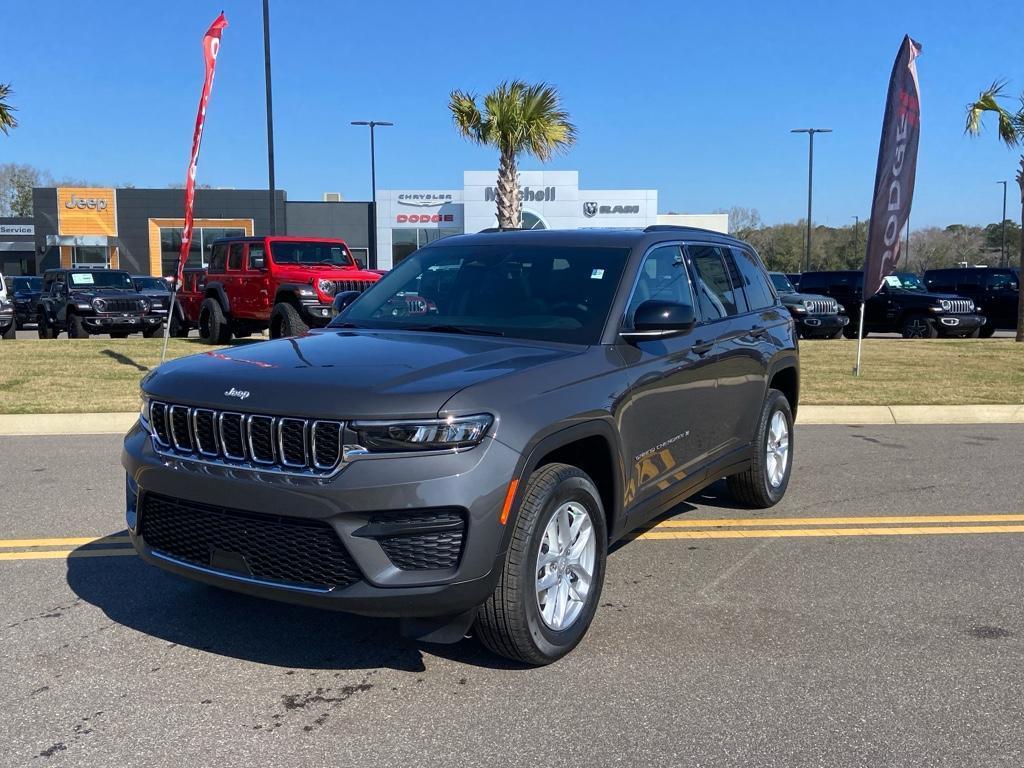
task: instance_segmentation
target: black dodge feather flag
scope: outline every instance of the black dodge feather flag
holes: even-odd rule
[[[864,282],[863,301],[869,299],[881,288],[885,277],[895,270],[900,260],[901,233],[909,218],[914,188],[920,130],[920,109],[918,81],[915,61],[921,50],[921,45],[905,35],[892,71],[883,122],[864,266]]]

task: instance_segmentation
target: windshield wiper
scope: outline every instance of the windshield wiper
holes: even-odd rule
[[[418,325],[404,326],[399,330],[419,331],[473,335],[504,336],[503,332],[491,329],[455,325],[451,324],[436,324],[434,325]]]

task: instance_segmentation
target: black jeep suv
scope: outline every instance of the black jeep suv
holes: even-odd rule
[[[905,338],[977,337],[985,321],[972,300],[960,296],[930,292],[916,275],[909,273],[895,273],[886,277],[881,290],[866,302],[864,321],[864,336],[871,332],[898,332]],[[842,332],[849,338],[857,338],[861,302],[863,293],[863,271],[820,271],[803,273],[801,280],[801,290],[820,293],[834,298],[845,307],[851,320]]]
[[[787,275],[783,273],[771,272],[770,278],[782,301],[793,316],[799,335],[803,338],[821,338],[834,339],[839,337],[850,321],[845,312],[845,308],[834,299],[825,295],[802,293],[795,288]]]
[[[10,297],[13,302],[17,328],[21,329],[27,324],[37,322],[38,304],[41,294],[42,278],[34,276],[18,276],[9,280],[14,294]]]
[[[739,240],[695,228],[651,227],[645,230],[511,231],[450,237],[420,248],[357,298],[327,326],[305,334],[167,362],[142,379],[142,417],[125,437],[127,528],[142,559],[183,576],[255,595],[369,615],[402,617],[405,634],[427,640],[455,642],[471,627],[495,653],[540,665],[559,658],[580,642],[598,606],[609,545],[722,476],[742,504],[767,508],[783,498],[791,475],[799,376],[795,327],[754,250]]]
[[[1007,268],[987,268],[956,268],[927,270],[924,274],[925,285],[932,291],[954,293],[970,298],[985,315],[986,321],[981,330],[981,337],[991,337],[997,329],[1015,330],[1017,326],[1020,296],[1020,281],[1017,271]]]
[[[128,272],[117,270],[72,268],[47,270],[43,277],[43,289],[39,305],[38,334],[41,339],[54,338],[65,330],[70,338],[85,338],[94,333],[109,333],[112,338],[125,338],[129,333],[140,332],[149,337],[159,334],[163,318],[149,314],[151,301],[137,291]]]

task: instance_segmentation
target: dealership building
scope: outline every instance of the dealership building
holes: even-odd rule
[[[26,218],[0,218],[0,274],[40,274],[47,268],[80,266],[122,268],[135,274],[172,275],[180,250],[183,225],[183,190],[175,189],[52,187],[33,189],[34,216]],[[369,253],[372,213],[369,202],[317,201],[290,201],[282,189],[275,192],[276,233],[296,236],[335,237],[345,239],[357,260],[387,270],[419,247],[439,238],[496,226],[496,175],[494,171],[465,171],[462,189],[419,187],[396,190],[378,190],[376,254]],[[657,190],[581,190],[577,171],[521,171],[519,177],[524,229],[563,229],[602,227],[643,227],[658,223],[686,224],[726,232],[727,215],[659,215]],[[202,189],[195,191],[194,232],[188,264],[205,267],[213,239],[217,237],[270,234],[270,198],[268,190]]]

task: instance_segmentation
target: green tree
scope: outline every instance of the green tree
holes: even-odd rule
[[[17,127],[19,121],[12,115],[17,109],[8,103],[8,98],[13,92],[9,84],[0,83],[0,132],[8,135],[10,130]]]
[[[559,94],[554,87],[544,83],[532,85],[516,80],[499,84],[495,90],[483,97],[482,107],[477,103],[477,95],[458,90],[451,91],[449,105],[457,129],[462,136],[478,144],[497,147],[500,155],[496,195],[498,223],[501,228],[519,228],[521,224],[521,202],[519,195],[517,157],[524,152],[545,163],[557,152],[565,151],[575,143],[576,130],[562,106]]]
[[[993,113],[996,117],[999,140],[1009,148],[1013,148],[1024,141],[1024,93],[1021,99],[1021,106],[1016,112],[1012,112],[1003,107],[999,100],[1004,97],[1005,82],[996,82],[980,93],[978,99],[967,106],[966,132],[976,136],[982,132],[984,114]],[[1024,342],[1024,290],[1021,290],[1019,303],[1016,342]],[[1024,227],[1024,153],[1020,158],[1020,168],[1016,175],[1021,195],[1021,220]],[[1020,241],[1020,265],[1024,274],[1024,239]]]
[[[0,216],[31,216],[33,212],[32,200],[34,187],[45,186],[51,181],[48,175],[33,166],[25,164],[8,163],[0,165]]]

